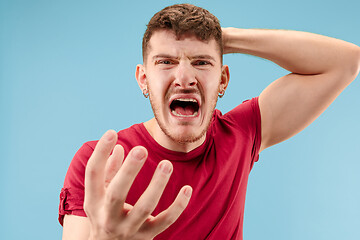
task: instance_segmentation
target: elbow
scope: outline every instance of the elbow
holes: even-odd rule
[[[341,73],[341,77],[346,83],[346,85],[350,84],[351,82],[355,80],[359,73],[360,69],[360,47],[354,45],[348,50],[350,50],[347,55],[347,58],[342,60],[341,67],[339,73],[340,75]]]
[[[352,77],[352,82],[358,76],[360,69],[360,47],[356,46],[355,45],[354,51],[353,58],[350,64],[350,72],[349,72]]]
[[[360,71],[360,47],[357,47],[356,50],[356,64],[355,73],[355,77],[353,78],[356,78]]]

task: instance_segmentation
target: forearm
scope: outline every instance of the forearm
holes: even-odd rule
[[[273,61],[282,67],[293,73],[304,74],[320,74],[335,71],[348,71],[356,75],[359,69],[360,61],[360,48],[353,44],[340,40],[320,35],[304,32],[281,30],[242,29],[230,28],[223,28],[224,53],[243,53],[253,55]]]

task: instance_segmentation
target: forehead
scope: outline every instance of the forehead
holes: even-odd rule
[[[172,31],[168,30],[161,30],[154,32],[150,39],[148,47],[148,58],[158,54],[167,54],[179,57],[183,56],[202,55],[210,55],[215,59],[220,60],[220,51],[215,39],[211,39],[208,41],[202,41],[198,39],[195,35],[191,34],[185,34],[178,38],[176,36]]]

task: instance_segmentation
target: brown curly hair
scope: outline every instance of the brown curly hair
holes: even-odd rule
[[[176,5],[169,6],[156,13],[149,22],[143,37],[142,48],[143,58],[144,62],[147,56],[148,44],[153,33],[158,30],[164,29],[168,29],[173,31],[178,39],[184,34],[193,34],[200,40],[206,42],[214,38],[218,45],[221,58],[222,59],[223,52],[222,37],[222,32],[219,20],[215,16],[205,9],[189,4],[174,4]]]

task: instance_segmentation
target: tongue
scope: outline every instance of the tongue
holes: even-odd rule
[[[193,115],[194,113],[194,108],[191,106],[182,107],[180,106],[176,106],[175,109],[174,109],[177,114],[184,115]]]

